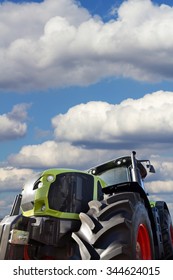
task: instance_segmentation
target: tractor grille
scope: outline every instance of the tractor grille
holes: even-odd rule
[[[75,213],[79,213],[82,211],[86,212],[88,209],[88,202],[93,199],[94,180],[92,176],[88,174],[78,173],[74,172],[68,172],[70,173],[66,173],[60,174],[56,176],[56,180],[52,183],[50,187],[48,196],[49,208],[52,209],[63,212]]]

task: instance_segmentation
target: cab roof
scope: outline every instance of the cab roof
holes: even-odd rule
[[[120,157],[116,159],[111,160],[101,164],[102,165],[95,166],[88,170],[89,173],[94,175],[98,175],[104,172],[105,171],[118,167],[122,166],[126,166],[127,168],[132,165],[131,157],[129,156],[123,156],[125,157]],[[143,165],[138,159],[137,161],[137,166],[140,172],[142,179],[143,179],[147,176],[147,172],[146,169]]]

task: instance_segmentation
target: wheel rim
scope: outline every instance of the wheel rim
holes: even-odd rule
[[[147,228],[146,227],[144,224],[140,224],[138,228],[137,240],[136,247],[136,259],[143,260],[151,260],[152,258],[151,247],[150,243],[150,239]]]

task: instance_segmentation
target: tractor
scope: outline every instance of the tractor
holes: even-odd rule
[[[62,260],[160,260],[173,259],[173,229],[171,217],[167,204],[163,201],[150,201],[149,196],[144,187],[144,180],[147,175],[147,171],[154,173],[155,171],[149,160],[138,160],[136,157],[136,152],[132,151],[131,155],[117,158],[96,166],[84,171],[69,169],[48,169],[38,174],[25,184],[21,193],[16,196],[11,211],[0,223],[0,259],[33,260],[49,259]]]

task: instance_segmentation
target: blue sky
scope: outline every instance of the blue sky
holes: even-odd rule
[[[43,1],[0,1],[0,145],[1,149],[0,158],[0,216],[7,214],[16,193],[20,191],[24,182],[37,171],[53,167],[67,167],[84,169],[109,159],[130,153],[132,149],[136,150],[139,157],[149,158],[156,166],[156,175],[150,176],[146,182],[146,186],[154,199],[167,201],[173,214],[173,150],[172,146],[173,132],[173,32],[173,9],[172,1],[160,0],[130,0],[126,1],[114,0],[83,0],[79,1],[67,0],[47,0]]]

